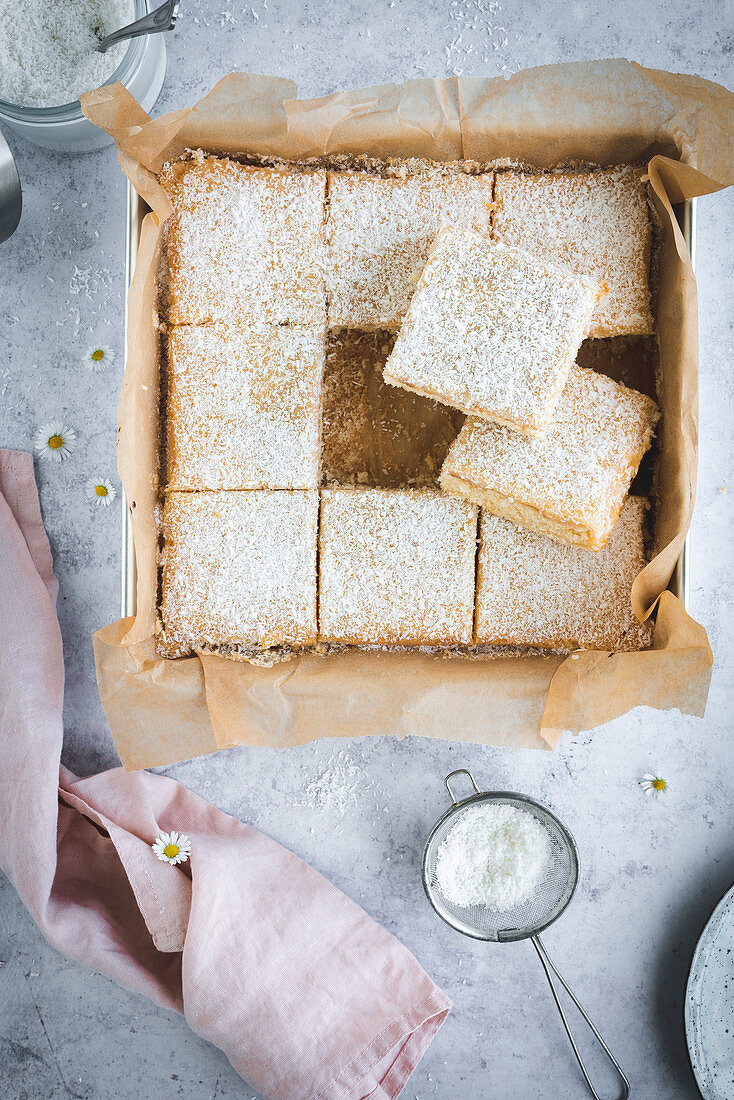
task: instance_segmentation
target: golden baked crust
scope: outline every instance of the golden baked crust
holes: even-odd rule
[[[214,321],[308,324],[321,322],[325,314],[325,250],[324,231],[326,172],[297,172],[244,165],[220,157],[201,158],[167,164],[159,178],[175,210],[168,221],[167,250],[169,269],[169,323],[174,324],[199,324]]]
[[[532,436],[544,431],[551,419],[602,289],[596,282],[545,262],[529,253],[512,249],[470,229],[448,228],[440,231],[383,374],[387,381]]]
[[[400,177],[383,177],[363,172],[329,172],[328,256],[329,325],[364,330],[398,328],[440,226],[460,223],[489,231],[491,217],[493,173],[470,175],[449,167],[438,168]]]
[[[167,381],[166,416],[168,488],[177,490],[285,488],[317,488],[319,479],[321,390],[325,352],[324,326],[231,326],[217,324],[208,326],[180,326],[170,330]]]
[[[493,220],[493,234],[513,247],[522,247],[546,259],[566,262],[573,269],[608,286],[608,294],[597,303],[589,336],[610,337],[625,334],[648,335],[654,330],[650,304],[649,277],[652,229],[642,170],[631,166],[618,166],[593,171],[534,174],[505,172],[497,174],[495,189],[496,207]]]
[[[328,335],[322,406],[322,475],[325,483],[356,484],[395,488],[426,486],[435,487],[437,475],[450,446],[462,426],[464,417],[456,410],[386,384],[381,373],[394,342],[394,336],[387,332],[360,332],[339,328]]]
[[[649,447],[659,414],[653,400],[598,373],[573,365],[553,422],[542,437],[531,440],[509,429],[470,417],[450,450],[441,474],[441,486],[447,491],[454,492],[514,522],[568,543],[600,551],[612,531],[643,455]]]
[[[322,490],[319,544],[319,632],[325,642],[365,645],[438,645],[471,643],[474,603],[477,508],[435,490],[341,489]]]
[[[307,646],[316,642],[316,559],[318,491],[246,491],[206,492],[171,492],[165,499],[163,517],[162,584],[160,615],[166,656],[221,646],[266,648],[280,645]]]
[[[577,648],[621,650],[645,649],[651,642],[651,624],[638,622],[630,604],[631,585],[646,563],[643,535],[643,520],[648,501],[641,497],[629,497],[604,549],[598,554],[576,546],[567,546],[482,510],[480,521],[475,639],[478,644],[522,645],[555,649]]]

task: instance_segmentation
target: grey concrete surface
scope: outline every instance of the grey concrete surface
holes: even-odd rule
[[[709,630],[717,662],[705,721],[642,709],[580,738],[565,737],[553,754],[518,753],[413,739],[320,743],[285,752],[239,749],[167,770],[222,808],[263,829],[313,863],[407,944],[454,1001],[454,1010],[404,1092],[407,1098],[534,1100],[586,1096],[530,945],[487,946],[464,939],[434,918],[421,893],[418,864],[424,835],[445,804],[440,778],[453,767],[469,765],[484,785],[519,789],[550,803],[576,834],[583,875],[577,897],[545,941],[611,1042],[641,1100],[690,1100],[697,1095],[687,1063],[681,1022],[683,986],[694,940],[713,904],[734,879],[732,832],[732,667],[734,636],[731,577],[732,492],[725,492],[732,465],[732,194],[718,194],[699,203],[699,278],[701,333],[701,440],[699,492],[692,532],[692,612]],[[25,205],[20,230],[0,251],[0,445],[29,450],[38,425],[59,415],[79,433],[75,455],[61,466],[38,465],[41,501],[62,589],[59,604],[67,670],[65,763],[81,774],[117,763],[95,686],[90,634],[119,614],[119,510],[95,509],[85,495],[85,479],[98,473],[115,481],[115,408],[122,370],[125,188],[113,151],[73,157],[45,153],[9,135],[24,183]],[[722,0],[620,0],[616,3],[504,0],[342,0],[320,4],[290,0],[183,0],[179,27],[168,40],[168,75],[157,111],[191,103],[233,68],[295,77],[302,95],[423,75],[508,73],[540,63],[615,55],[733,85],[731,8]],[[7,1100],[64,1098],[148,1100],[254,1096],[219,1052],[194,1036],[182,1020],[63,959],[44,943],[6,880],[0,885],[0,1095]],[[109,343],[119,356],[112,370],[96,376],[80,365],[85,348],[97,340]],[[641,795],[637,778],[652,767],[668,775],[672,791],[657,803]],[[350,798],[345,808],[328,792],[340,749],[346,754]]]

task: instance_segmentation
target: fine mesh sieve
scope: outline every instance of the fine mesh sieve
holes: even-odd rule
[[[626,1100],[630,1090],[629,1082],[593,1023],[548,956],[539,934],[560,916],[572,898],[578,881],[578,857],[576,845],[570,833],[552,812],[528,797],[512,792],[480,792],[471,773],[465,769],[459,769],[446,776],[445,784],[453,804],[435,825],[426,842],[422,861],[423,884],[430,903],[441,918],[455,929],[473,938],[496,942],[507,942],[530,939],[541,961],[564,1026],[587,1085],[595,1100],[601,1100],[589,1076],[560,1000],[555,977],[571,999],[621,1078],[622,1084],[620,1100]],[[466,810],[483,804],[506,805],[531,814],[544,829],[549,843],[549,860],[548,869],[533,895],[522,903],[503,910],[481,905],[462,907],[449,900],[442,892],[436,874],[439,850],[444,839]],[[461,800],[456,800],[450,782],[458,775],[467,775],[476,793]]]

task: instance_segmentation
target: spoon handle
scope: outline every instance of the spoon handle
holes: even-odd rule
[[[178,14],[180,0],[167,0],[162,5],[136,21],[115,31],[101,39],[96,50],[103,53],[111,46],[117,42],[145,35],[169,30],[174,27]]]
[[[0,244],[11,236],[17,227],[20,219],[22,208],[22,191],[19,175],[10,149],[1,131],[0,133]]]
[[[588,1088],[595,1100],[601,1100],[583,1060],[560,999],[558,990],[554,981],[555,976],[574,1004],[615,1069],[621,1081],[621,1090],[618,1100],[627,1100],[630,1094],[630,1084],[623,1071],[599,1032],[551,960],[538,935],[534,935],[530,937],[542,964],[565,1029]]]

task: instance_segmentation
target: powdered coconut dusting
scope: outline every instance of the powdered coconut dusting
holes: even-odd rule
[[[546,832],[532,814],[510,805],[485,802],[462,812],[439,847],[436,870],[439,888],[447,900],[461,907],[479,905],[501,910],[510,909],[529,900],[541,885],[549,869],[551,858],[550,844]]]

